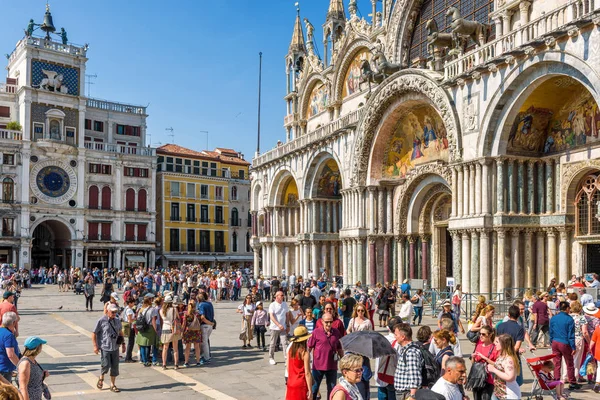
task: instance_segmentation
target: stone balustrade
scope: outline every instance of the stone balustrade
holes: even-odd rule
[[[120,103],[114,102],[98,99],[92,98],[88,98],[85,105],[89,108],[94,108],[109,111],[125,113],[141,114],[144,115],[146,114],[146,107]]]
[[[3,140],[22,140],[22,132],[18,131],[4,129],[0,129],[0,139]]]
[[[156,149],[148,147],[129,146],[118,144],[107,143],[97,142],[85,142],[85,148],[89,150],[114,153],[118,153],[130,155],[149,156],[156,156]]]

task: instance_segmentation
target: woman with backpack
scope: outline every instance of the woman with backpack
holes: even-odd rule
[[[185,353],[184,363],[184,367],[189,367],[189,360],[191,345],[194,344],[194,348],[196,359],[196,366],[200,366],[200,354],[202,338],[200,322],[196,307],[196,301],[192,298],[188,305],[187,311],[183,318],[183,323],[182,327],[183,331],[183,342],[185,345],[184,355]]]
[[[454,356],[453,346],[456,342],[456,336],[451,332],[447,330],[441,330],[433,333],[433,340],[435,344],[440,350],[435,356],[435,360],[440,367],[442,376],[444,374],[446,361],[448,358]]]
[[[153,305],[154,294],[149,293],[144,296],[144,300],[141,308],[138,312],[135,325],[137,331],[136,342],[140,347],[140,355],[141,361],[146,367],[150,367],[152,365],[150,351],[152,346],[156,346],[158,341],[157,332],[157,321],[158,315]]]

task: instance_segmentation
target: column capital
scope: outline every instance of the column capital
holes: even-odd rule
[[[467,231],[469,230],[463,230],[461,234],[462,238],[462,240],[468,240],[470,236],[469,232]]]
[[[552,158],[547,158],[549,159],[544,159],[543,161],[546,165],[551,166],[554,164],[554,159]]]
[[[501,16],[506,19],[506,18],[510,18],[514,13],[514,12],[515,11],[506,9],[507,10],[502,11]]]
[[[373,236],[370,236],[368,237],[369,245],[375,245],[377,241],[377,238]]]
[[[368,186],[368,191],[372,193],[376,191],[377,187],[378,186]]]
[[[537,230],[536,232],[536,236],[540,238],[541,238],[545,237],[546,233],[543,229],[541,230]]]
[[[405,241],[406,237],[403,235],[399,235],[395,237],[395,240],[400,244],[401,244]]]
[[[531,160],[529,159],[524,159],[520,158],[516,160],[519,165],[520,166]]]
[[[531,2],[527,1],[521,1],[520,5],[519,3],[519,8],[521,12],[527,12],[530,6],[531,6]]]
[[[536,232],[537,231],[533,228],[527,228],[523,230],[523,232],[526,238],[531,238],[534,232]]]
[[[565,226],[560,226],[562,227],[558,227],[557,229],[560,235],[561,240],[566,240],[568,237],[569,232],[571,231],[571,227]]]
[[[500,238],[504,239],[506,236],[507,230],[508,232],[507,228],[496,228],[493,230],[495,230],[499,238]]]
[[[421,233],[420,236],[422,242],[429,242],[431,238],[431,234],[425,233]]]
[[[416,236],[414,235],[408,235],[407,238],[409,243],[412,244],[416,241]]]
[[[519,237],[520,233],[521,233],[521,229],[519,228],[514,228],[510,230],[512,238],[513,237]]]
[[[548,236],[554,237],[556,234],[556,230],[552,227],[545,227],[544,230]]]
[[[471,235],[471,239],[478,238],[478,237],[480,233],[480,229],[470,229],[469,231]]]
[[[487,238],[489,237],[490,231],[489,229],[483,228],[478,228],[477,230],[480,235],[482,239]]]

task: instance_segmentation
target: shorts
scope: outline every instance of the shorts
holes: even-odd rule
[[[110,369],[110,377],[117,377],[119,374],[119,349],[112,351],[101,350],[101,375],[105,375]]]

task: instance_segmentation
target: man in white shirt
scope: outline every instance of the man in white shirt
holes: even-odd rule
[[[330,291],[332,290],[336,292],[335,295],[335,297],[338,301],[339,299],[340,293],[340,289],[337,285],[337,281],[334,280],[332,283],[332,287],[331,287]]]
[[[464,393],[460,385],[466,381],[466,367],[465,362],[461,357],[453,356],[447,359],[445,367],[445,373],[434,385],[431,390],[436,393],[443,395],[446,400],[463,400],[465,397]]]
[[[311,295],[315,297],[315,299],[319,299],[322,294],[321,290],[320,290],[315,281],[312,281],[311,284],[311,290],[310,288]]]
[[[282,349],[286,349],[288,341],[287,336],[289,325],[288,315],[289,309],[287,304],[284,300],[284,295],[282,291],[278,291],[275,296],[275,301],[270,304],[268,312],[269,314],[270,324],[269,328],[271,332],[269,354],[269,362],[271,365],[275,365],[274,354],[277,343],[277,337],[280,337]],[[284,360],[288,354],[284,353]]]
[[[410,321],[413,311],[413,305],[411,301],[410,300],[409,295],[405,293],[405,294],[402,295],[402,299],[403,303],[402,303],[399,315],[403,322],[409,323],[412,321]]]
[[[584,306],[588,304],[593,304],[594,302],[593,296],[587,293],[585,288],[580,288],[579,291],[581,305]]]

